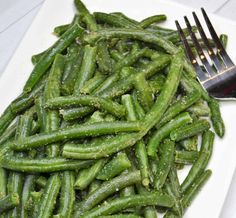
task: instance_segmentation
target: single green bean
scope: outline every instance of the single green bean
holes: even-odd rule
[[[158,129],[169,121],[170,121],[177,115],[181,112],[185,110],[193,104],[200,99],[201,96],[199,92],[193,92],[181,98],[171,105],[166,111],[164,115],[159,124],[156,125],[157,130]]]
[[[60,96],[60,92],[61,80],[64,67],[64,58],[61,54],[57,54],[54,61],[47,80],[44,90],[44,99],[46,102],[56,97]],[[49,132],[54,131],[59,129],[60,123],[59,112],[56,110],[46,110],[46,114],[45,117],[46,119],[45,132]],[[59,155],[59,145],[57,144],[51,144],[50,147],[47,147],[47,152],[48,156],[54,157]]]
[[[112,194],[126,187],[139,182],[141,181],[141,179],[139,171],[134,171],[124,174],[123,174],[108,181],[103,183],[100,187],[93,192],[89,194],[86,198],[75,207],[75,212],[74,217],[81,217],[81,216],[84,212],[88,211]]]
[[[150,26],[150,25],[154,23],[158,23],[166,20],[167,19],[166,15],[162,14],[158,15],[154,15],[146,18],[139,23],[139,24],[142,28],[146,28]]]
[[[153,104],[153,95],[152,90],[147,81],[144,74],[137,74],[135,77],[134,86],[137,91],[137,96],[141,104],[145,110],[145,111],[149,111],[151,107]]]
[[[153,135],[150,138],[148,142],[147,149],[148,155],[153,157],[156,156],[158,148],[163,139],[170,135],[171,132],[175,130],[176,130],[182,126],[184,126],[187,124],[192,122],[192,119],[188,112],[183,112],[174,118],[174,119],[167,123],[159,129],[155,131]]]
[[[60,185],[60,178],[58,174],[53,174],[55,175],[51,175],[44,190],[43,195],[41,198],[37,215],[38,218],[48,218],[52,216],[53,209],[56,202],[56,199],[59,193]]]
[[[2,198],[0,198],[0,214],[2,214],[4,212],[14,208],[15,207],[19,205],[19,197],[17,193],[11,193],[13,194],[8,194],[8,195]]]
[[[95,18],[98,23],[103,23],[108,24],[113,27],[117,27],[132,28],[141,28],[136,24],[135,24],[122,16],[118,16],[113,14],[109,14],[101,12],[94,12],[93,14]]]
[[[49,133],[42,133],[35,136],[33,136],[27,137],[21,140],[16,141],[12,144],[12,148],[18,150],[28,150],[32,148],[39,147],[50,144],[54,142],[56,142],[71,139],[76,139],[84,137],[98,136],[100,135],[117,133],[122,132],[129,132],[138,131],[142,128],[139,122],[117,121],[113,122],[103,122],[88,124],[78,125],[66,127],[56,131],[53,131]]]
[[[23,189],[22,191],[21,202],[21,209],[20,216],[21,218],[25,218],[29,217],[28,211],[27,208],[27,204],[30,197],[30,194],[34,189],[36,178],[36,176],[34,175],[28,175],[25,177]]]
[[[165,184],[165,189],[167,193],[168,194],[174,198],[175,203],[173,207],[167,212],[164,217],[166,218],[170,215],[173,214],[175,218],[175,214],[176,215],[180,218],[183,214],[183,206],[181,200],[182,194],[181,196],[180,190],[180,186],[178,177],[176,168],[174,164],[173,164],[170,170],[168,175],[168,179],[166,183]]]
[[[106,77],[106,76],[102,74],[97,72],[94,76],[94,77],[84,83],[83,87],[81,87],[80,92],[84,94],[92,94],[95,89],[105,81]]]
[[[9,155],[5,155],[5,156],[0,162],[3,168],[5,168],[11,170],[22,172],[34,173],[41,172],[53,172],[67,170],[77,170],[79,169],[88,167],[94,161],[88,160],[83,161],[75,160],[70,160],[63,158],[43,158],[31,159],[24,157],[17,157]]]
[[[175,141],[179,141],[186,138],[196,135],[205,131],[209,129],[210,127],[209,121],[201,119],[203,120],[198,120],[194,122],[193,123],[179,128],[180,129],[173,130],[170,134],[170,138]]]
[[[75,189],[83,190],[87,188],[99,174],[103,168],[107,160],[105,159],[99,159],[101,160],[97,160],[90,168],[84,169],[80,171],[77,177],[74,185]]]
[[[163,186],[164,185],[169,172],[174,160],[174,152],[175,146],[174,142],[171,141],[166,139],[163,144],[162,148],[161,149],[161,157],[158,163],[158,166],[157,171],[154,176],[154,185],[155,189],[159,191]]]
[[[73,19],[71,23],[69,24],[61,25],[54,28],[53,33],[57,36],[59,37],[63,34],[72,26],[76,23],[80,24],[79,23],[80,19],[81,19],[79,15],[76,14]]]
[[[64,171],[62,176],[61,187],[60,198],[60,202],[59,206],[58,213],[60,216],[61,217],[68,217],[68,218],[72,217],[73,208],[75,200],[74,179],[75,180],[74,176],[74,172],[70,171]]]
[[[96,180],[96,178],[90,185],[89,187],[88,194],[92,193],[94,191],[100,187],[102,182],[100,180]]]
[[[180,141],[179,143],[181,146],[182,147],[186,150],[189,151],[197,151],[198,147],[197,149],[198,145],[198,137],[196,134],[195,136],[188,138],[185,139]]]
[[[61,53],[73,40],[81,34],[82,34],[83,30],[79,25],[75,24],[65,32],[57,42],[46,52],[35,66],[33,70],[24,87],[24,92],[28,93],[29,92],[31,91],[40,79],[45,73],[53,61],[57,53]]]
[[[90,14],[88,10],[83,3],[79,0],[75,0],[74,3],[78,11],[79,15],[81,15],[82,18],[85,23],[86,23],[87,27],[90,31],[94,31],[97,30],[97,25],[95,20],[93,16],[93,15]]]
[[[5,197],[7,193],[7,173],[5,169],[1,167],[0,170],[0,198]]]
[[[196,103],[187,109],[187,111],[188,111],[198,116],[208,116],[210,115],[210,111],[209,107],[205,104],[203,103],[205,102],[198,102]]]
[[[199,156],[199,152],[197,151],[184,151],[176,150],[175,153],[175,163],[186,164],[192,164],[197,160]]]
[[[134,214],[116,214],[114,215],[109,215],[105,216],[107,215],[103,216],[98,216],[98,218],[140,218],[142,217]]]
[[[70,95],[73,93],[75,84],[78,74],[78,72],[80,69],[84,54],[84,48],[80,46],[76,46],[78,47],[74,49],[69,49],[71,50],[67,57],[66,55],[66,61],[63,76],[62,80],[61,91],[63,95]],[[73,54],[70,54],[71,53]]]
[[[203,133],[202,139],[202,143],[200,153],[198,158],[193,165],[190,170],[187,176],[181,185],[181,192],[184,193],[185,193],[187,189],[191,186],[194,181],[205,169],[207,165],[212,153],[214,137],[214,133],[210,131],[207,131]]]
[[[37,185],[41,187],[45,187],[47,182],[47,179],[45,177],[41,176],[37,178],[36,183]]]
[[[212,98],[210,99],[212,100],[208,101],[208,105],[210,109],[210,114],[211,112],[210,118],[213,125],[214,130],[218,136],[222,138],[223,137],[225,132],[225,128],[223,120],[220,112],[219,103],[218,101]]]
[[[220,37],[219,37],[222,44],[225,49],[226,49],[228,41],[228,35],[224,34],[221,34]]]
[[[92,47],[88,45],[87,44],[84,48],[84,54],[81,66],[75,83],[73,95],[78,95],[80,94],[80,90],[86,81],[93,77],[96,61],[96,53],[97,49],[96,47]]]
[[[156,193],[149,193],[149,194],[130,196],[132,197],[126,197],[120,198],[113,200],[107,204],[101,205],[103,206],[96,207],[82,215],[81,218],[90,218],[97,217],[101,215],[106,215],[115,213],[130,207],[145,206],[151,205],[155,205],[167,207],[171,207],[173,204],[173,199],[168,195]]]
[[[51,109],[66,108],[74,106],[89,106],[94,107],[98,109],[102,109],[118,117],[124,117],[126,113],[125,108],[121,105],[111,100],[93,96],[83,95],[79,95],[81,96],[69,96],[53,98],[46,102],[46,107],[50,108]]]
[[[206,170],[206,171],[202,173],[194,180],[192,184],[189,188],[184,194],[182,201],[184,207],[186,208],[191,205],[192,202],[194,198],[203,186],[207,181],[211,175],[212,174],[211,170]]]
[[[97,46],[97,54],[96,61],[97,59],[98,69],[104,74],[106,74],[111,73],[112,69],[112,65],[113,63],[111,58],[110,55],[108,48],[108,42],[105,40],[101,41],[100,41]]]
[[[124,153],[118,153],[116,156],[103,167],[96,177],[97,179],[102,180],[107,180],[111,179],[116,176],[118,175],[126,169],[131,167],[131,164],[126,154]]]

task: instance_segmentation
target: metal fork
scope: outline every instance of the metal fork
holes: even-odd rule
[[[195,48],[199,57],[198,61],[195,57],[187,40],[183,31],[182,30],[178,21],[175,21],[178,32],[185,49],[186,54],[190,61],[194,67],[197,73],[198,78],[200,82],[210,95],[216,98],[223,99],[227,99],[236,98],[236,67],[225,50],[210,21],[208,16],[203,8],[201,8],[202,13],[206,23],[209,31],[217,49],[216,53],[211,46],[199,20],[195,12],[192,13],[198,30],[206,48],[206,53],[201,46],[195,34],[192,30],[192,27],[187,17],[185,15],[184,19],[186,24]],[[214,66],[214,68],[212,67],[207,58],[207,55],[210,59]],[[199,64],[199,60],[203,66],[204,70]]]

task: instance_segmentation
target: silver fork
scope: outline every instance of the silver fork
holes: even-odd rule
[[[184,46],[186,54],[190,61],[194,67],[197,73],[198,78],[200,82],[210,95],[216,98],[223,99],[229,99],[236,98],[236,67],[225,50],[210,21],[208,16],[203,8],[201,8],[202,13],[206,23],[209,31],[217,49],[216,53],[210,45],[206,35],[198,18],[195,12],[192,13],[197,27],[203,42],[204,42],[206,49],[206,53],[199,43],[195,34],[192,30],[192,27],[187,17],[185,15],[184,19],[186,24],[195,48],[198,54],[200,61],[204,67],[204,69],[199,65],[198,61],[195,57],[187,40],[182,30],[178,21],[175,21],[178,32],[181,40]],[[207,55],[211,60],[215,68],[214,70],[207,58]]]

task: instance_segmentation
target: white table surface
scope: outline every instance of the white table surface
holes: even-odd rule
[[[0,77],[15,50],[16,49],[35,16],[40,9],[44,1],[45,0],[0,0]],[[197,8],[202,7],[202,6],[208,11],[229,19],[236,21],[236,0],[173,0],[168,0],[171,1],[176,1],[182,4]],[[236,171],[233,179],[226,199],[224,205],[220,218],[236,218],[236,212],[235,208],[236,200]],[[208,217],[211,218],[217,218],[215,217]],[[222,177],[223,180],[223,174]]]

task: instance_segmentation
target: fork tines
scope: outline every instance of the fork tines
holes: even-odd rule
[[[201,37],[204,44],[204,48],[206,48],[206,53],[208,54],[206,57],[205,51],[197,38],[187,17],[185,15],[184,19],[192,41],[199,58],[197,60],[194,54],[178,21],[175,21],[178,32],[181,40],[185,49],[186,54],[189,59],[194,67],[197,73],[199,79],[204,87],[208,90],[213,88],[219,87],[220,82],[222,86],[222,83],[229,79],[229,75],[224,74],[232,68],[236,68],[234,64],[226,52],[210,21],[208,16],[203,8],[201,8],[202,13],[213,41],[217,50],[217,53],[213,50],[206,35],[200,22],[195,12],[192,13],[195,22],[199,33]],[[214,66],[214,69],[211,65],[208,60],[209,57]],[[204,68],[204,69],[199,65],[200,61]],[[232,78],[232,72],[230,77]]]

